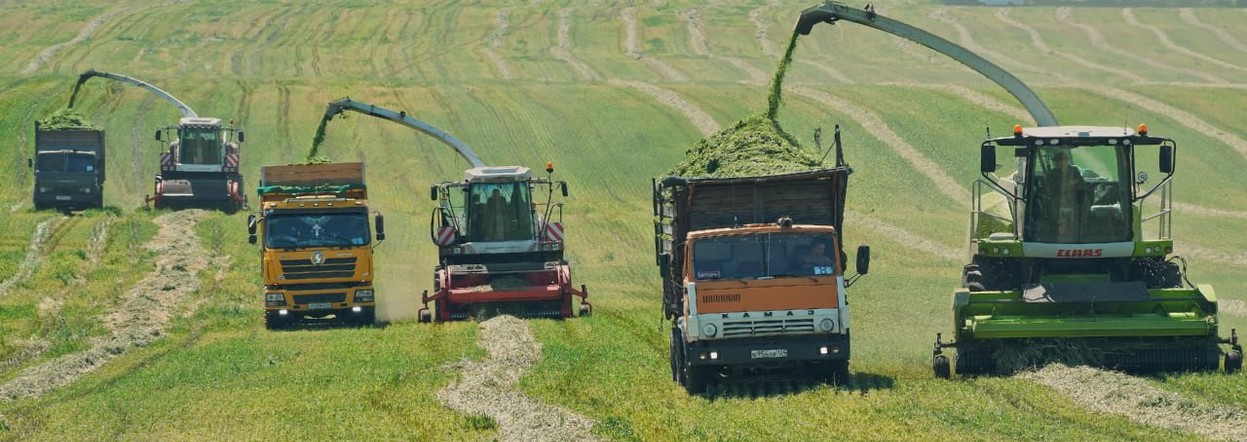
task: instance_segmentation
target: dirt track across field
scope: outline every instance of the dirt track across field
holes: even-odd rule
[[[561,408],[539,402],[514,388],[519,380],[540,361],[542,352],[540,343],[535,340],[526,321],[505,315],[492,318],[480,324],[478,344],[490,354],[485,360],[460,363],[461,378],[436,394],[438,399],[449,407],[469,415],[486,415],[497,423],[501,441],[575,441],[596,440],[591,433],[594,424],[591,419]]]
[[[209,265],[209,257],[193,228],[205,213],[200,210],[187,210],[167,214],[154,219],[160,231],[146,247],[156,254],[154,269],[127,292],[116,307],[100,319],[111,332],[107,335],[92,339],[88,350],[63,356],[51,361],[25,369],[16,378],[0,387],[0,401],[40,396],[66,385],[135,347],[146,346],[161,338],[170,321],[177,316],[185,300],[200,287],[198,273]]]

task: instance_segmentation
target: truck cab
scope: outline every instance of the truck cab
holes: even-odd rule
[[[261,215],[249,217],[249,241],[261,245],[266,327],[277,328],[306,319],[325,319],[331,317],[367,325],[375,321],[375,301],[372,228],[369,224],[370,211],[363,179],[363,163],[277,166],[262,167],[262,182],[258,192],[261,202]],[[384,239],[384,220],[378,213],[374,220],[376,242]]]
[[[103,182],[105,178],[104,131],[92,129],[42,129],[36,122],[35,155],[27,161],[34,174],[33,204],[36,210],[55,209],[67,211],[102,207]]]

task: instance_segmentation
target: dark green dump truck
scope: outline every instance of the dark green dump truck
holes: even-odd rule
[[[86,128],[64,128],[48,129],[35,122],[35,154],[27,163],[34,171],[33,203],[36,210],[54,209],[68,211],[102,207],[103,201],[102,192],[105,179],[105,130]]]

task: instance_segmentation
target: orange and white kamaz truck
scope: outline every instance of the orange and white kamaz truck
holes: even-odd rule
[[[258,192],[261,204],[259,216],[251,215],[248,220],[249,242],[257,244],[257,232],[261,242],[266,328],[274,329],[305,320],[334,318],[367,325],[375,321],[375,300],[373,254],[373,235],[370,231],[368,202],[363,163],[332,163],[262,167]],[[377,242],[384,240],[384,218],[379,213],[374,218]]]
[[[851,169],[846,166],[794,173],[732,178],[698,178],[668,177],[654,182],[654,204],[657,262],[663,282],[665,317],[674,322],[670,332],[670,355],[672,378],[692,394],[702,393],[710,382],[726,380],[741,382],[777,380],[797,373],[842,382],[847,378],[850,353],[850,314],[845,288],[869,268],[869,248],[862,245],[857,254],[857,275],[846,282],[841,237],[846,185]]]

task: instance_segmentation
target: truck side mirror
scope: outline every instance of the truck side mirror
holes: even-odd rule
[[[237,132],[238,142],[245,142],[245,133],[242,131],[240,130]]]
[[[155,140],[158,141],[162,141],[162,135],[161,130],[157,129],[155,133]]]
[[[857,273],[864,275],[868,273],[870,261],[870,247],[867,245],[860,245],[856,257],[856,265]]]
[[[985,174],[996,172],[996,154],[994,145],[984,144],[986,145],[981,146],[981,172]]]
[[[561,182],[561,192],[563,197],[568,197],[568,187],[566,182]]]
[[[33,158],[28,158],[28,168],[33,168]]]
[[[249,244],[256,244],[257,242],[256,229],[257,231],[257,220],[254,214],[248,215],[247,223],[248,225],[248,240]]]
[[[430,187],[430,197],[432,201],[437,201],[438,199],[438,187],[435,185]]]
[[[1159,168],[1162,173],[1172,174],[1174,170],[1174,146],[1170,145],[1164,145],[1160,147],[1159,160]]]
[[[375,222],[374,220],[376,231],[376,241],[382,241],[385,239],[384,226],[384,216],[379,214],[375,216]]]

